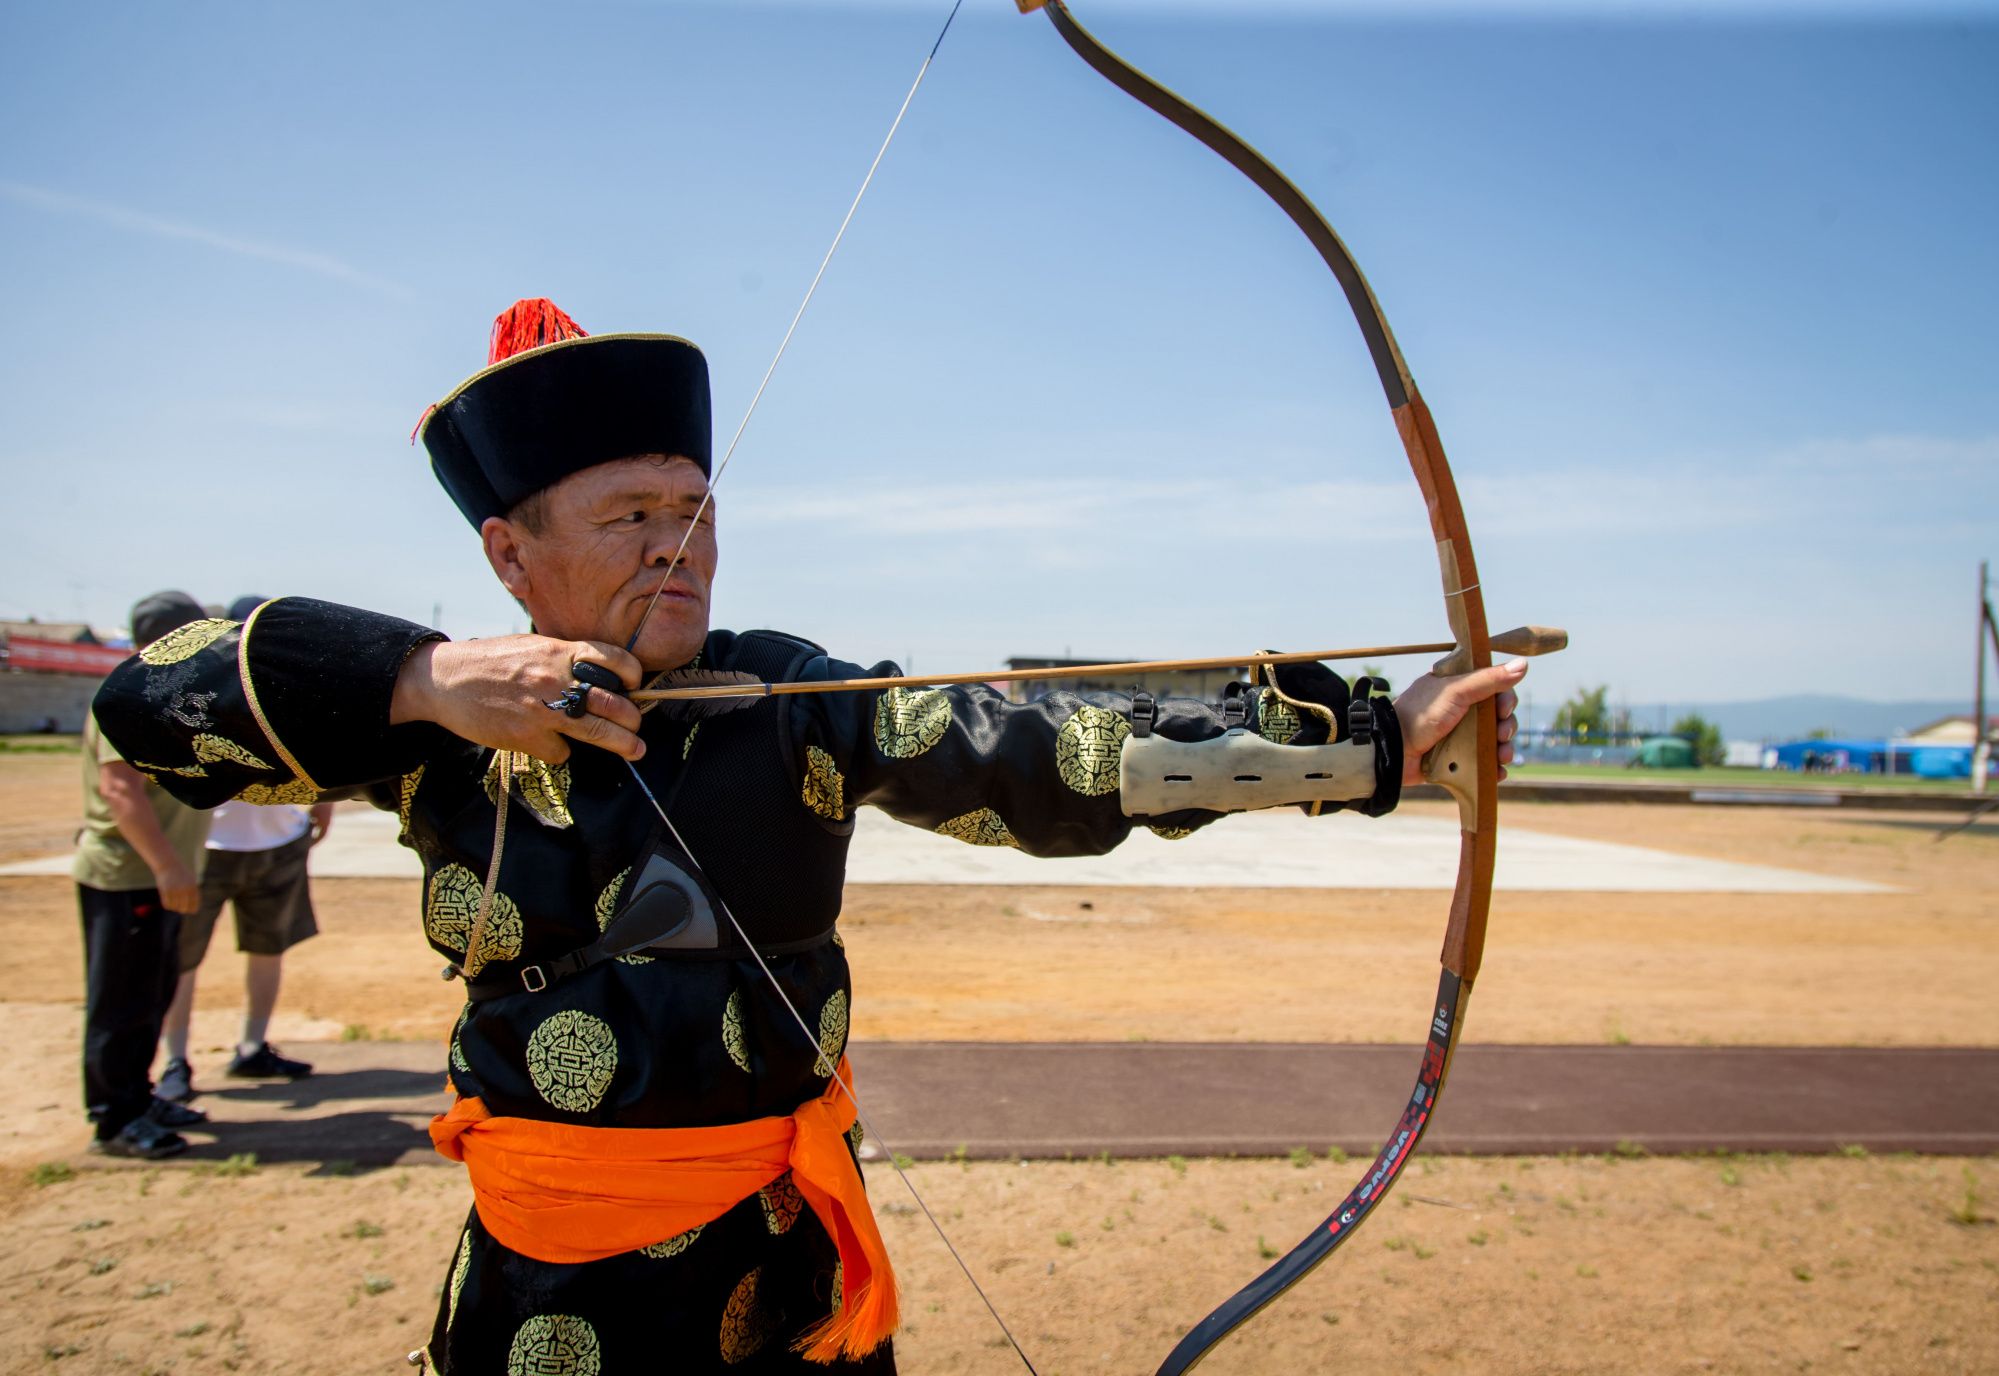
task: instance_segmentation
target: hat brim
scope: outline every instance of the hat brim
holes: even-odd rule
[[[659,334],[604,334],[561,341],[517,354],[468,378],[434,407],[419,430],[438,480],[476,529],[490,516],[503,516],[527,497],[591,466],[614,460],[654,454],[687,457],[708,474],[711,464],[712,422],[707,365],[699,348],[681,337]]]

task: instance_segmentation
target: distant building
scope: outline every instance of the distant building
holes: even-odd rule
[[[1210,700],[1218,698],[1227,683],[1247,680],[1250,672],[1248,665],[1218,669],[1174,671],[1139,675],[1105,676],[1082,674],[1035,680],[996,680],[991,684],[1015,703],[1031,702],[1053,691],[1130,693],[1136,688],[1158,697],[1186,697]],[[1099,662],[1085,659],[1018,657],[1008,659],[1007,666],[1010,670],[1082,669]]]
[[[1939,719],[1909,733],[1906,738],[1910,744],[1970,747],[1976,743],[1973,716],[1969,712]],[[1987,719],[1987,737],[1991,738],[1999,734],[1999,715]]]
[[[96,645],[104,643],[86,622],[45,622],[32,617],[26,620],[0,620],[0,643],[17,636],[31,639],[76,644]]]
[[[0,734],[81,732],[93,695],[104,676],[130,654],[129,647],[106,645],[107,637],[84,623],[48,622],[33,619],[0,621]]]

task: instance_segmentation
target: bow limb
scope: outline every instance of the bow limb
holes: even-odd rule
[[[1323,1224],[1189,1331],[1159,1368],[1159,1376],[1175,1376],[1196,1366],[1216,1344],[1327,1258],[1380,1202],[1401,1172],[1434,1111],[1458,1037],[1462,1008],[1482,952],[1496,850],[1497,706],[1490,698],[1473,709],[1423,761],[1424,777],[1445,787],[1460,805],[1460,862],[1442,956],[1443,969],[1416,1084],[1394,1130],[1366,1174]],[[1456,646],[1435,670],[1444,676],[1468,673],[1491,665],[1492,647],[1471,543],[1459,496],[1434,424],[1374,294],[1338,234],[1288,178],[1234,133],[1108,50],[1072,18],[1063,0],[1016,0],[1023,13],[1043,8],[1056,31],[1077,55],[1114,85],[1208,147],[1260,188],[1301,230],[1338,282],[1366,343],[1414,475],[1424,495],[1440,565],[1446,615]]]

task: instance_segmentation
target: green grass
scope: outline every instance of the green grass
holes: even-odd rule
[[[77,754],[80,749],[80,737],[75,735],[54,735],[34,734],[22,735],[0,734],[0,754]]]
[[[1741,767],[1704,767],[1688,769],[1647,769],[1581,764],[1524,764],[1508,766],[1509,778],[1526,781],[1584,780],[1607,783],[1668,783],[1739,788],[1764,788],[1782,791],[1815,790],[1874,790],[1913,791],[1970,795],[1969,781],[1924,779],[1912,775],[1840,774],[1812,774]]]

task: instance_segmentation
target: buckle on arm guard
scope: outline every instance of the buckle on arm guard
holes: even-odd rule
[[[1348,739],[1358,745],[1370,744],[1375,730],[1375,716],[1372,697],[1376,691],[1386,689],[1386,682],[1364,674],[1355,681],[1347,711]]]
[[[1152,694],[1141,691],[1134,693],[1129,716],[1133,737],[1141,739],[1151,736],[1157,715],[1156,699]]]

